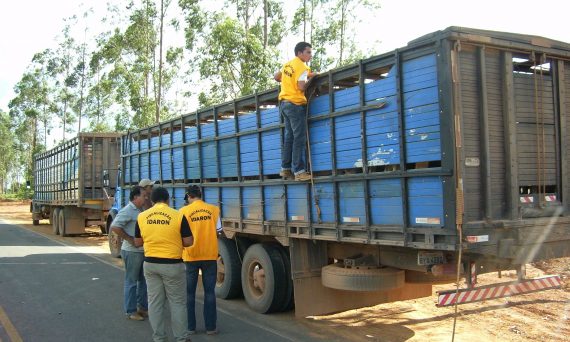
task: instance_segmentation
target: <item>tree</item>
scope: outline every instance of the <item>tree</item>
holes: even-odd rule
[[[0,110],[0,193],[5,193],[5,187],[9,174],[13,172],[17,166],[16,160],[15,137],[13,132],[10,118],[8,114]]]
[[[305,0],[295,13],[292,22],[292,32],[300,33],[300,27],[303,27],[303,34],[304,40],[310,42],[313,46],[313,57],[311,61],[311,67],[315,70],[325,70],[333,67],[337,67],[351,63],[362,57],[363,53],[356,43],[358,41],[354,35],[355,29],[363,20],[357,15],[364,10],[373,11],[380,8],[377,0],[340,0],[336,1],[326,0]]]
[[[205,106],[267,89],[272,84],[272,74],[279,65],[277,47],[283,37],[284,27],[284,21],[281,5],[275,1],[269,1],[252,0],[240,1],[234,0],[228,1],[226,8],[235,7],[236,18],[230,17],[226,12],[208,12],[201,8],[196,0],[183,0],[179,2],[184,12],[186,25],[185,32],[187,49],[196,56],[190,63],[199,71],[200,77],[208,86],[199,93],[200,104]]]

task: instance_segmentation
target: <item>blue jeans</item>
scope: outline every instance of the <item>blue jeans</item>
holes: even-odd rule
[[[279,107],[280,112],[283,117],[285,125],[283,146],[282,151],[282,162],[281,166],[282,170],[292,170],[296,175],[305,171],[305,154],[307,129],[306,106],[304,105],[297,105],[287,101],[281,101]]]
[[[200,268],[202,272],[202,282],[204,290],[204,308],[203,312],[206,330],[211,331],[216,330],[216,319],[217,321],[216,304],[215,289],[217,274],[217,260],[205,260],[203,261],[199,261],[185,262],[186,266],[187,282],[187,292],[188,330],[191,331],[196,330],[195,297],[199,273]]]
[[[137,312],[138,307],[147,311],[148,306],[147,297],[147,286],[143,271],[144,253],[121,250],[121,254],[125,267],[124,298],[124,312],[127,314],[131,314]]]

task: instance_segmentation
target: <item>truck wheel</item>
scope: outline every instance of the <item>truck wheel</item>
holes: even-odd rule
[[[64,237],[67,236],[65,222],[65,217],[63,208],[58,210],[59,211],[58,218],[58,227],[60,235]]]
[[[275,246],[281,254],[286,275],[286,277],[284,281],[286,286],[286,295],[284,299],[282,307],[279,311],[288,311],[294,309],[294,290],[291,270],[290,257],[289,252],[283,246],[279,245],[275,245]]]
[[[325,266],[321,270],[321,277],[323,286],[335,289],[354,291],[383,291],[396,289],[402,287],[405,282],[405,271],[400,269],[391,268],[357,269],[345,269],[341,263],[337,263]]]
[[[33,219],[33,225],[35,226],[39,225],[39,220],[35,219]]]
[[[263,244],[253,244],[246,252],[242,263],[241,280],[244,297],[249,307],[255,311],[261,313],[266,313],[275,312],[282,308],[286,297],[287,287],[285,282],[286,274],[283,264],[282,255],[275,246]]]
[[[122,255],[120,254],[122,242],[122,238],[112,231],[108,233],[108,239],[110,252],[113,257],[118,258]]]
[[[241,279],[241,263],[239,258],[235,241],[225,238],[218,238],[218,245],[219,253],[217,261],[217,277],[215,290],[217,298],[230,299],[238,297],[242,294]]]
[[[59,235],[59,213],[60,209],[58,208],[54,208],[56,209],[53,209],[51,217],[52,217],[52,231],[54,235]]]

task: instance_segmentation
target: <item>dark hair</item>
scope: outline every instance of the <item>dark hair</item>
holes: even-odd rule
[[[306,42],[300,42],[298,43],[297,43],[294,49],[295,56],[296,56],[300,53],[301,53],[308,47],[312,48],[312,45]]]
[[[151,195],[151,201],[154,203],[163,202],[167,203],[169,201],[170,195],[167,189],[163,187],[159,186],[154,188]]]
[[[140,186],[136,185],[131,188],[131,191],[129,195],[129,200],[132,201],[133,201],[135,197],[140,196],[141,196],[142,190],[144,189]]]
[[[186,191],[187,196],[191,198],[202,198],[202,193],[200,187],[196,185],[192,185],[188,187]]]

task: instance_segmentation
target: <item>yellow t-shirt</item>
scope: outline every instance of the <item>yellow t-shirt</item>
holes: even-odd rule
[[[301,75],[305,72],[309,75],[311,69],[298,57],[296,57],[285,64],[281,70],[281,90],[279,94],[279,100],[285,100],[298,105],[303,105],[308,103],[303,91],[299,89],[297,83]]]
[[[184,248],[183,259],[186,262],[190,261],[217,260],[218,254],[217,227],[219,216],[219,207],[209,204],[201,200],[197,200],[192,203],[180,209],[180,211],[186,218],[190,226],[191,231],[194,238],[194,242],[192,246]]]
[[[179,212],[163,203],[158,203],[149,209],[139,214],[137,221],[139,230],[144,243],[143,243],[145,258],[181,259],[183,250],[181,230],[181,224],[183,216]]]

